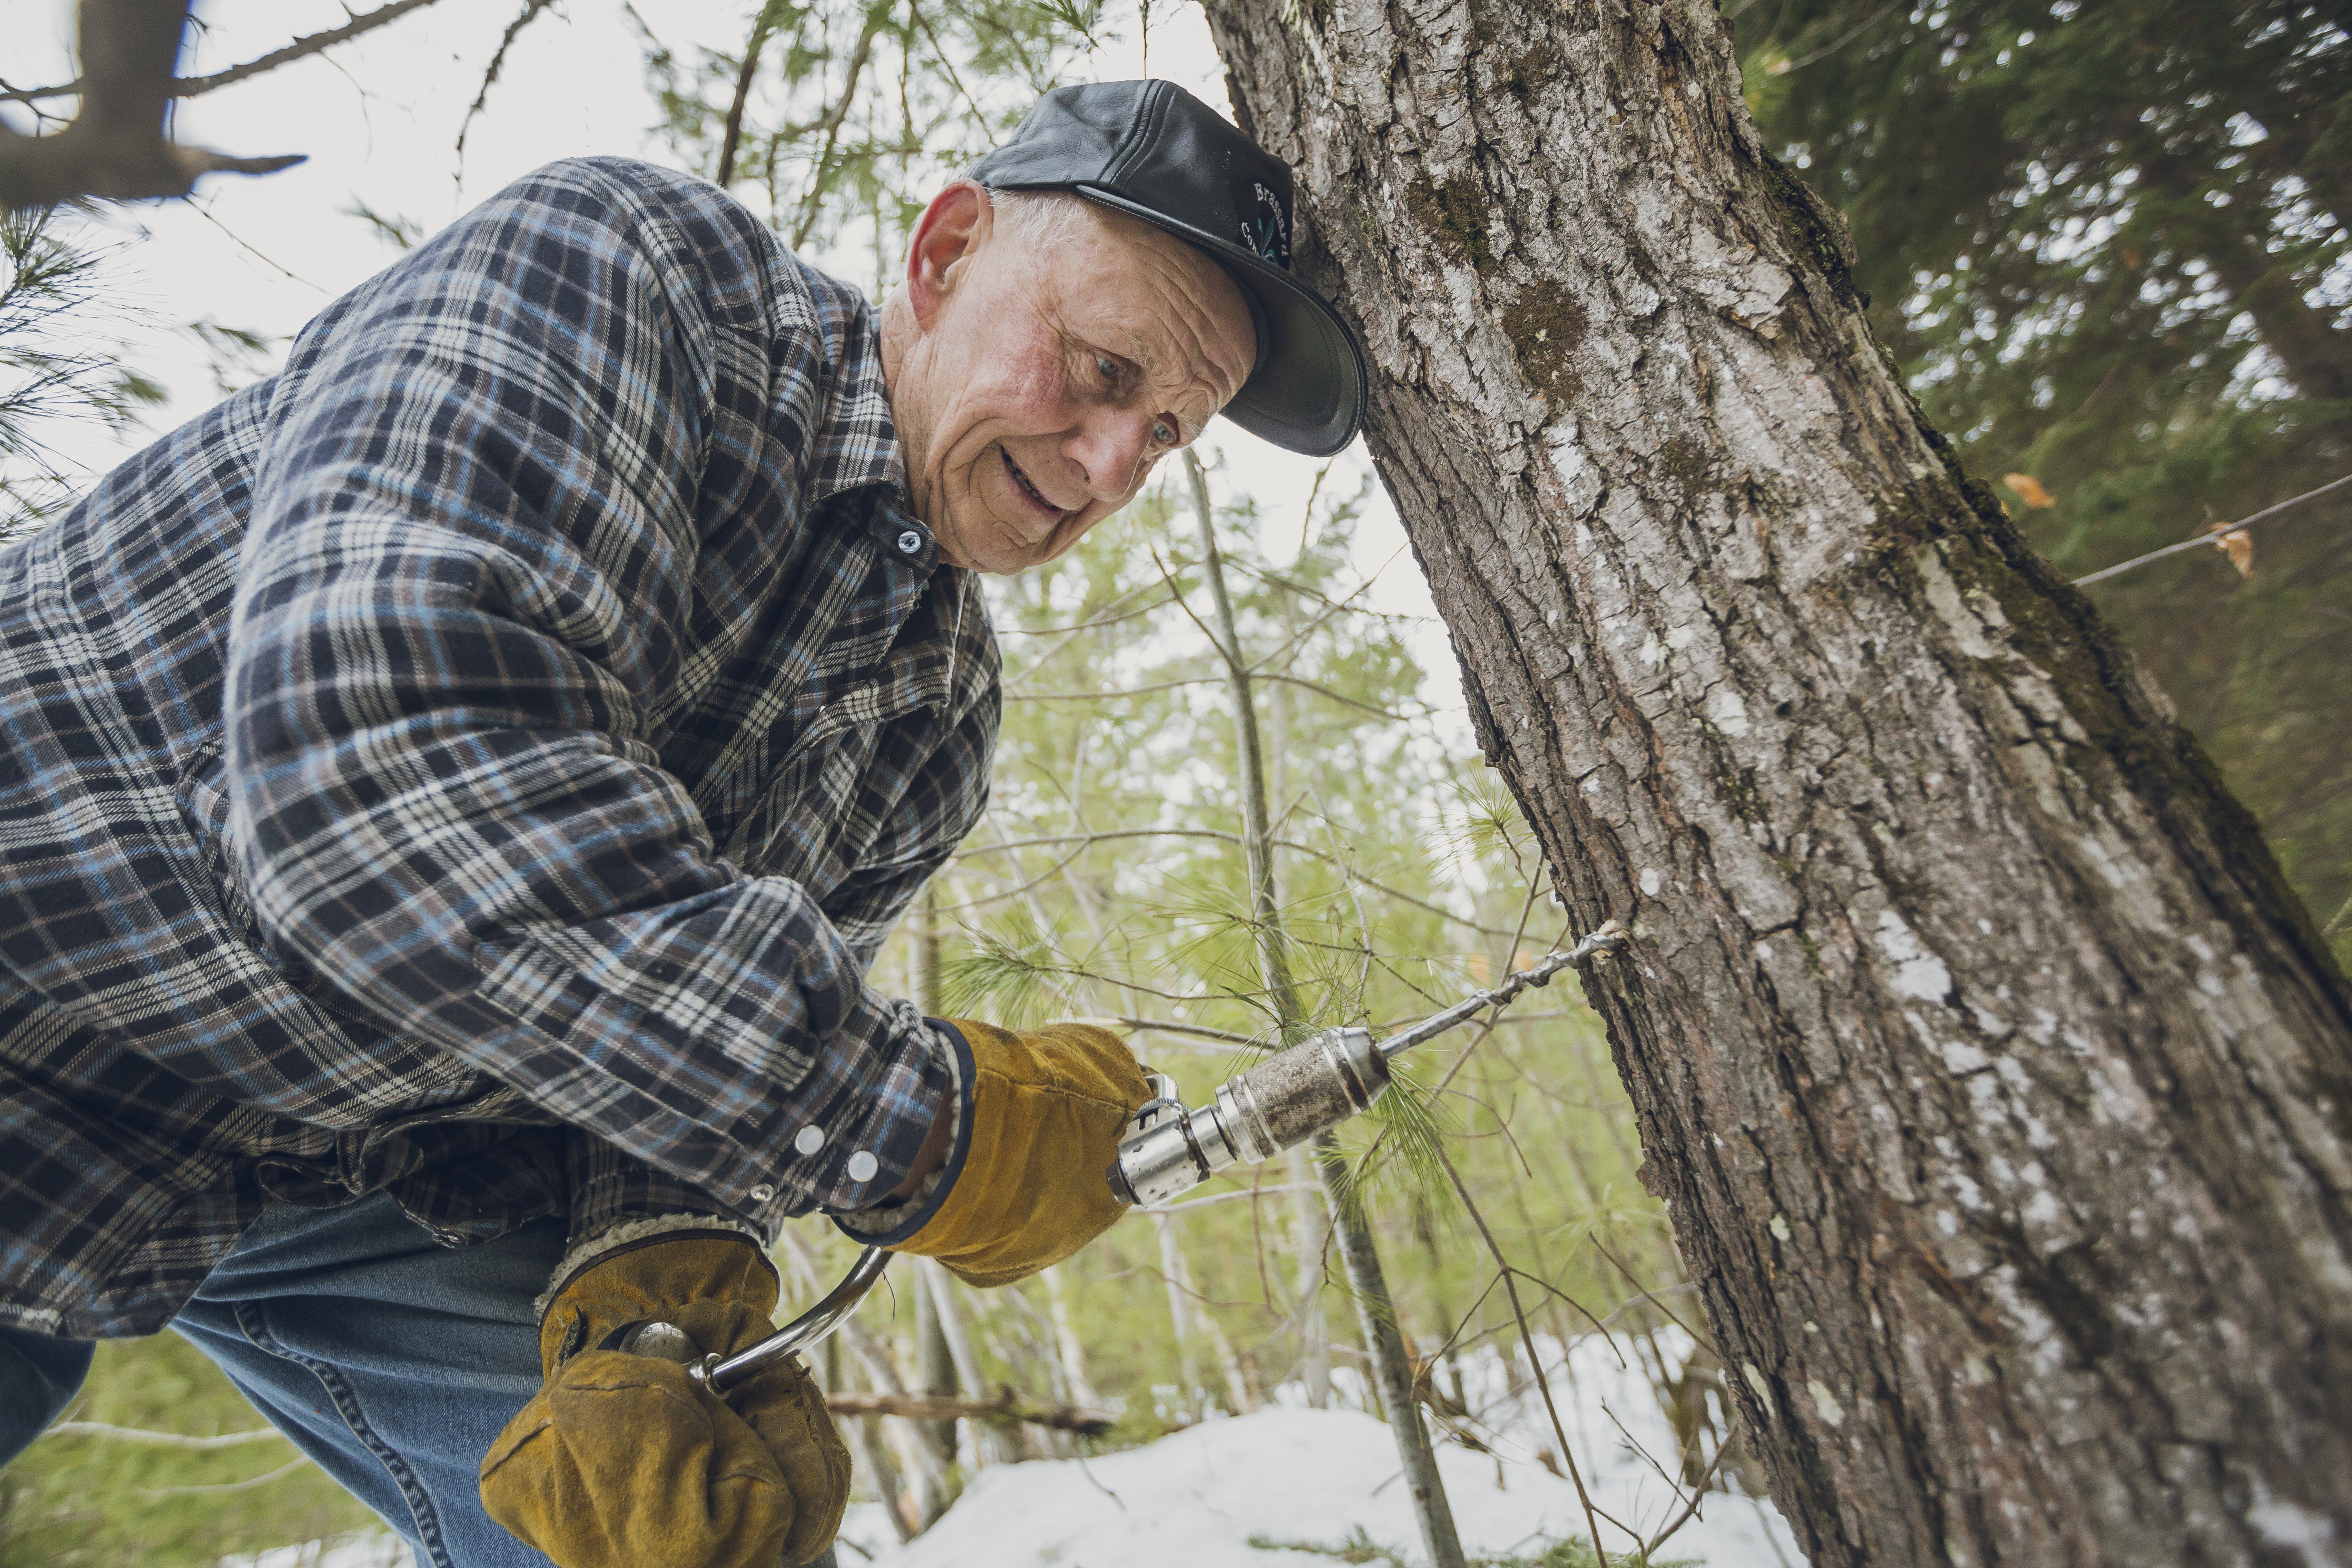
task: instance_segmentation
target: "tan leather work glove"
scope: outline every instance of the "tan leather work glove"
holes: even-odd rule
[[[1106,1175],[1127,1122],[1150,1096],[1140,1069],[1125,1045],[1107,1029],[1068,1023],[1018,1033],[967,1020],[945,1020],[961,1037],[971,1054],[965,1126],[959,1128],[944,1199],[911,1236],[882,1242],[893,1250],[934,1258],[970,1284],[986,1288],[1023,1279],[1070,1256],[1109,1226],[1125,1210],[1110,1194]]]
[[[806,1563],[833,1540],[842,1519],[851,1476],[850,1457],[813,1381],[796,1360],[772,1368],[721,1398],[693,1384],[678,1363],[594,1348],[617,1327],[651,1318],[680,1326],[704,1349],[730,1354],[770,1334],[779,1289],[774,1268],[748,1237],[731,1231],[668,1231],[599,1257],[559,1288],[540,1325],[544,1385],[498,1436],[481,1464],[480,1494],[489,1515],[563,1568],[776,1568],[784,1558]]]

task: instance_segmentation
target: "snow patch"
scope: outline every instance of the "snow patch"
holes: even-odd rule
[[[873,1552],[873,1568],[1329,1568],[1332,1558],[1254,1546],[1251,1541],[1337,1546],[1354,1530],[1418,1563],[1425,1558],[1388,1427],[1356,1411],[1271,1407],[1245,1416],[1213,1419],[1139,1448],[1082,1460],[1045,1460],[988,1468],[931,1531],[899,1547],[876,1509],[859,1510],[847,1533]],[[1535,1447],[1555,1448],[1548,1421],[1538,1418],[1502,1429],[1489,1456],[1441,1442],[1437,1459],[1464,1548],[1473,1556],[1536,1555],[1545,1541],[1588,1532],[1574,1488],[1533,1460]],[[1627,1448],[1608,1417],[1613,1413],[1672,1468],[1673,1436],[1649,1389],[1634,1376],[1612,1375],[1613,1359],[1597,1343],[1579,1347],[1573,1379],[1558,1374],[1563,1415],[1600,1509],[1652,1531],[1681,1510],[1654,1469]],[[1730,1568],[1797,1557],[1791,1533],[1769,1501],[1717,1492],[1674,1539],[1669,1553]],[[1624,1538],[1604,1522],[1604,1542],[1614,1559]]]

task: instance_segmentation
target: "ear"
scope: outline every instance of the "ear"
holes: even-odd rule
[[[992,213],[986,190],[975,182],[961,178],[948,185],[930,200],[917,226],[908,257],[906,280],[908,300],[919,322],[929,323],[949,291],[990,235]]]

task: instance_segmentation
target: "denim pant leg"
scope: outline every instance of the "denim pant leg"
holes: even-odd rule
[[[66,1339],[0,1325],[0,1466],[4,1466],[24,1450],[60,1414],[80,1387],[93,1357],[93,1342]]]
[[[565,1234],[559,1221],[539,1221],[493,1241],[456,1250],[440,1247],[384,1194],[336,1209],[314,1210],[273,1203],[173,1324],[221,1367],[260,1413],[407,1540],[421,1568],[549,1568],[549,1560],[488,1518],[478,1497],[478,1463],[497,1434],[541,1383],[533,1302],[560,1258]]]

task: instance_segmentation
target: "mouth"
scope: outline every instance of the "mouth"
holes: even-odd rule
[[[1058,521],[1065,510],[1049,500],[1027,477],[1003,448],[999,447],[1000,458],[1015,491],[1028,500],[1041,511]]]

